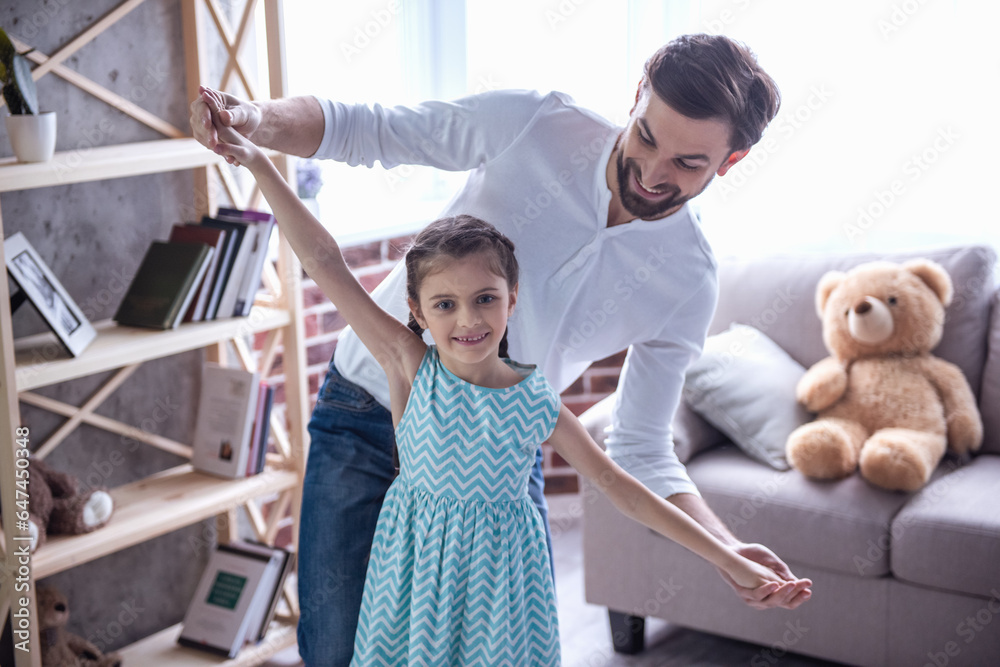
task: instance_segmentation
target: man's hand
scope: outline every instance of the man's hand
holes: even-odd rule
[[[250,138],[261,124],[261,111],[256,105],[229,94],[217,91],[201,86],[199,95],[190,105],[190,125],[195,138],[203,145],[214,151],[219,143],[219,134],[215,122],[221,126],[231,128],[244,137]],[[207,90],[219,105],[216,111],[216,122],[213,121],[213,112],[208,106]],[[227,155],[226,159],[231,164],[236,163],[233,157]]]
[[[226,113],[225,106],[225,94],[203,86],[200,89],[200,100],[208,111],[215,135],[215,143],[212,150],[216,153],[226,158],[229,163],[239,167],[242,163],[253,169],[253,162],[267,159],[259,148],[235,129],[222,123],[221,116]]]
[[[810,599],[812,593],[810,589],[812,582],[808,579],[799,579],[793,575],[787,565],[776,556],[772,551],[760,544],[739,544],[732,547],[736,552],[750,560],[757,562],[773,570],[785,583],[769,583],[754,589],[742,588],[725,572],[720,570],[721,575],[747,605],[755,609],[770,609],[775,608],[794,609]]]

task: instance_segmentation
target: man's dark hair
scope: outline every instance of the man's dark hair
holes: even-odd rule
[[[721,35],[696,34],[678,37],[662,47],[647,60],[639,90],[639,96],[651,85],[656,95],[677,112],[694,119],[720,119],[730,124],[731,130],[730,148],[734,151],[748,149],[758,141],[767,125],[777,113],[780,105],[780,93],[775,82],[759,65],[755,54],[745,45]]]

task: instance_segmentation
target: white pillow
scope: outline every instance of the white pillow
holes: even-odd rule
[[[746,325],[734,324],[726,331],[707,338],[703,355],[687,371],[683,394],[692,409],[725,434],[750,457],[780,470],[790,469],[785,457],[785,444],[790,433],[799,426],[810,421],[813,417],[796,401],[796,385],[806,370],[761,331]]]

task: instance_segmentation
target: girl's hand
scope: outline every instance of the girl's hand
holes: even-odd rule
[[[755,609],[795,609],[812,597],[812,580],[797,578],[781,560],[765,547],[758,544],[742,544],[734,549],[744,563],[750,563],[753,567],[749,569],[737,566],[730,568],[732,572],[719,568],[719,573],[747,605]]]
[[[220,116],[225,110],[224,95],[218,91],[204,86],[199,86],[201,97],[211,112],[213,123],[217,133],[218,141],[213,148],[214,152],[225,157],[229,163],[239,167],[241,163],[251,168],[253,161],[267,158],[260,149],[233,128],[223,123]]]
[[[768,584],[776,590],[785,581],[770,568],[739,555],[734,552],[735,563],[724,571],[737,586],[748,589],[758,589]]]
[[[231,127],[245,137],[252,138],[262,122],[261,110],[257,105],[232,95],[219,92],[218,96],[222,101],[221,109],[216,108],[215,118],[201,93],[190,103],[190,126],[195,139],[213,152],[219,140],[217,126]]]
[[[812,594],[812,580],[796,577],[784,562],[763,545],[741,543],[731,548],[740,555],[764,567],[779,577],[779,584],[769,582],[757,587],[747,587],[739,585],[728,572],[720,568],[720,574],[749,607],[760,610],[776,608],[795,609],[810,599]]]

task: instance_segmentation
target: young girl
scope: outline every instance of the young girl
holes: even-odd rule
[[[409,328],[378,307],[349,271],[334,239],[308,212],[261,150],[232,130],[215,123],[221,142],[216,151],[253,172],[285,236],[309,273],[387,372],[401,470],[385,497],[372,546],[352,664],[503,665],[558,665],[560,657],[554,589],[542,521],[529,498],[526,485],[538,446],[545,440],[579,472],[597,484],[620,511],[702,556],[747,589],[782,580],[773,571],[735,553],[675,506],[652,493],[617,465],[597,446],[537,370],[505,358],[507,321],[517,301],[518,271],[512,243],[489,224],[467,215],[436,221],[420,233],[406,257],[408,299],[411,311]],[[221,101],[208,90],[203,93],[210,109],[221,109]],[[436,345],[427,346],[419,334],[428,329]]]

